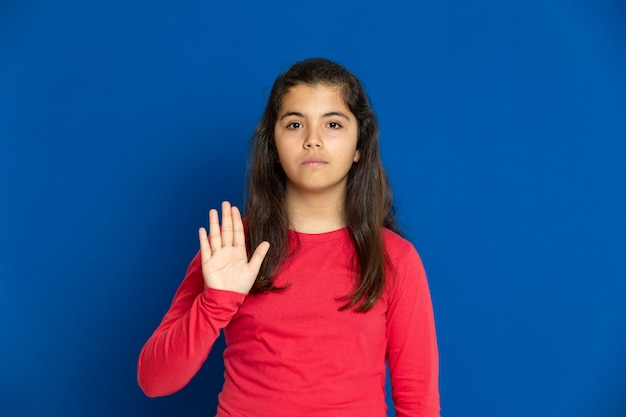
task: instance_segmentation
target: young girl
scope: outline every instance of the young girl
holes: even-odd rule
[[[237,208],[224,201],[222,205],[221,228],[217,210],[209,211],[209,236],[203,227],[199,230],[200,251],[192,261],[167,314],[141,351],[138,366],[138,382],[148,397],[163,396],[181,389],[196,374],[223,328],[226,342],[224,383],[216,416],[250,417],[313,416],[385,417],[385,360],[389,366],[396,416],[428,417],[439,416],[438,357],[432,307],[424,269],[414,247],[396,233],[390,187],[380,159],[378,123],[360,81],[344,67],[325,59],[311,59],[299,62],[277,78],[251,144],[251,166],[245,221]]]

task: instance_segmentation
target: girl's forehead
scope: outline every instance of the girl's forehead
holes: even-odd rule
[[[343,92],[341,87],[337,85],[321,84],[298,84],[288,89],[283,96],[279,108],[281,110],[288,106],[336,106],[348,108],[345,102]]]
[[[325,83],[311,83],[313,84],[305,83],[299,83],[288,88],[285,93],[285,96],[291,93],[302,91],[321,91],[337,93],[341,93],[342,91],[341,86],[335,84]]]

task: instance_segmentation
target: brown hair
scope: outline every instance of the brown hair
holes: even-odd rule
[[[249,255],[264,239],[272,244],[251,291],[255,293],[278,289],[273,285],[273,277],[289,254],[288,231],[290,224],[284,201],[286,177],[279,163],[274,140],[274,129],[282,99],[291,87],[301,84],[322,84],[340,87],[346,105],[355,116],[358,123],[357,147],[361,155],[359,162],[353,165],[349,171],[343,211],[344,220],[355,247],[360,274],[360,278],[353,292],[342,298],[347,302],[341,309],[346,309],[356,306],[356,311],[365,312],[373,307],[384,290],[386,254],[382,238],[382,226],[400,233],[396,224],[390,183],[382,165],[379,147],[379,126],[361,82],[349,71],[341,65],[323,58],[314,58],[298,62],[276,79],[263,115],[251,139],[249,158],[249,177],[245,212],[247,217],[246,244]]]

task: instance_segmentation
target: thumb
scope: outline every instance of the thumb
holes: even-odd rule
[[[248,264],[249,268],[253,272],[255,277],[257,276],[263,261],[268,252],[270,247],[270,242],[264,241],[258,245],[253,254]]]

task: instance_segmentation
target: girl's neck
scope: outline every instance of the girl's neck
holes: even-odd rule
[[[319,194],[306,194],[298,193],[288,188],[285,201],[290,221],[290,228],[298,232],[307,233],[325,233],[345,227],[345,222],[343,218],[343,210],[344,194],[332,196],[323,193]]]

